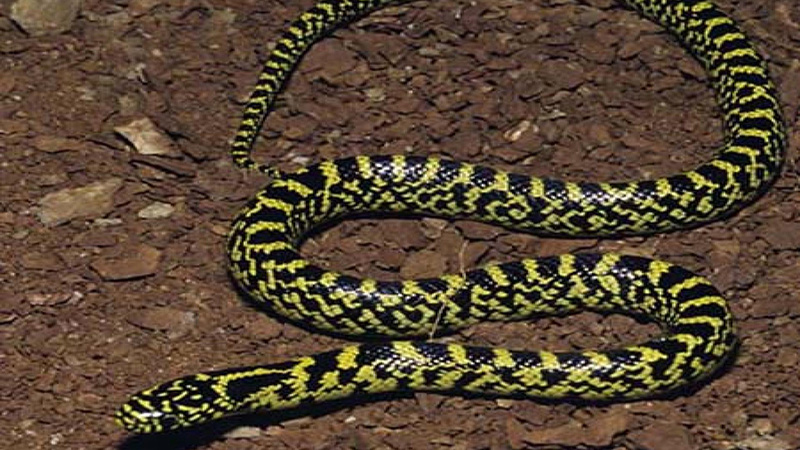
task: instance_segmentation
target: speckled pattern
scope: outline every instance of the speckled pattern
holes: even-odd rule
[[[297,243],[319,224],[355,212],[382,211],[465,217],[548,235],[625,235],[667,230],[704,223],[736,211],[768,188],[781,165],[785,138],[774,91],[763,62],[736,26],[709,2],[634,1],[629,5],[670,29],[705,64],[724,114],[726,144],[716,158],[690,171],[660,179],[622,183],[574,183],[516,175],[468,164],[423,158],[365,156],[326,162],[288,174],[256,164],[248,155],[254,138],[277,93],[299,58],[312,43],[335,27],[384,4],[377,3],[322,2],[299,18],[275,47],[251,99],[233,148],[234,160],[244,168],[259,168],[276,179],[241,212],[228,239],[233,274],[245,291],[287,317],[327,331],[356,335],[408,336],[455,330],[482,320],[518,320],[535,313],[567,313],[583,308],[646,314],[666,327],[667,336],[619,350],[557,354],[544,351],[533,353],[438,344],[401,342],[362,345],[259,368],[234,369],[183,378],[141,393],[122,408],[117,418],[132,431],[149,432],[189,425],[229,414],[263,408],[279,409],[360,394],[415,390],[442,390],[553,398],[622,399],[656,395],[690,383],[714,371],[734,345],[730,314],[724,300],[706,280],[662,261],[616,255],[570,255],[483,267],[468,273],[427,280],[388,282],[354,278],[321,269],[298,255]]]

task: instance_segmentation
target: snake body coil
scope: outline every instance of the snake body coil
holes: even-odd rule
[[[785,138],[775,92],[763,61],[737,26],[711,3],[700,0],[628,0],[622,2],[669,29],[701,61],[708,73],[724,115],[725,144],[715,158],[692,170],[660,179],[617,183],[577,183],[519,175],[465,163],[432,158],[397,156],[365,156],[322,162],[288,174],[253,162],[249,152],[262,123],[290,72],[311,44],[332,30],[375,9],[400,2],[389,0],[323,0],[296,20],[278,42],[249,101],[231,153],[239,167],[261,169],[274,179],[242,209],[227,240],[232,273],[239,285],[255,299],[285,317],[325,331],[356,336],[422,337],[432,332],[450,332],[481,321],[519,320],[542,314],[564,314],[587,309],[644,315],[663,325],[663,336],[618,350],[563,353],[521,351],[413,341],[362,344],[262,367],[240,368],[187,376],[135,394],[117,413],[117,420],[130,431],[146,433],[188,426],[234,413],[295,407],[354,395],[417,390],[469,392],[542,398],[632,399],[668,393],[711,374],[729,355],[736,342],[728,305],[707,280],[666,262],[614,254],[562,255],[483,267],[464,274],[449,274],[439,278],[390,282],[355,278],[317,267],[298,254],[299,243],[315,226],[355,212],[398,212],[474,219],[544,235],[618,236],[671,230],[698,225],[733,213],[767,189],[782,164]]]

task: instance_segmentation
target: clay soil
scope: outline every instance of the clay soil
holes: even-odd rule
[[[112,413],[132,392],[172,378],[204,370],[271,362],[340,346],[342,340],[305,331],[261,312],[238,295],[227,275],[223,238],[236,211],[266,180],[233,168],[226,151],[248,93],[276,34],[313,1],[243,0],[87,0],[69,33],[33,38],[0,16],[0,359],[0,446],[9,449],[520,449],[524,448],[693,449],[800,449],[800,198],[795,162],[800,135],[800,15],[793,0],[720,0],[720,5],[741,23],[767,58],[781,93],[790,136],[789,159],[777,184],[764,197],[732,218],[689,231],[621,240],[549,240],[467,221],[364,218],[346,221],[308,239],[302,251],[320,264],[357,275],[390,279],[437,275],[490,262],[571,251],[617,251],[666,259],[708,276],[731,301],[742,343],[738,357],[724,373],[683,396],[613,405],[588,405],[421,394],[237,418],[178,434],[134,439],[112,422]],[[287,169],[324,158],[363,154],[441,155],[529,173],[575,179],[612,180],[659,176],[685,169],[711,156],[722,140],[718,110],[701,67],[661,29],[609,0],[442,0],[386,9],[335,33],[308,53],[262,133],[257,156]],[[523,323],[480,325],[445,339],[476,344],[560,350],[609,347],[650,337],[655,327],[619,315],[582,314]],[[46,195],[115,178],[123,181],[102,213],[51,226],[41,223],[41,201]],[[166,156],[142,155],[114,129],[147,117],[176,151]],[[169,211],[158,219],[142,211],[155,204]]]

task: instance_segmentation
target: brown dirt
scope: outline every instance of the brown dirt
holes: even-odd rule
[[[203,448],[214,449],[446,449],[574,448],[579,445],[613,449],[800,449],[800,298],[800,196],[797,170],[791,159],[780,181],[763,199],[731,219],[694,230],[638,239],[565,241],[542,239],[470,222],[430,220],[349,220],[311,239],[303,248],[313,259],[350,273],[386,277],[438,274],[488,262],[581,249],[612,250],[648,255],[679,263],[709,277],[731,299],[743,341],[741,353],[728,372],[685,397],[620,405],[592,406],[455,397],[426,394],[330,408],[272,419],[266,415],[237,419],[176,436],[132,440],[110,420],[114,409],[132,392],[170,378],[203,370],[275,361],[340,345],[342,341],[297,329],[246,306],[227,279],[223,246],[225,230],[237,209],[264,181],[257,176],[244,176],[229,163],[225,148],[272,38],[312,2],[221,0],[86,0],[80,17],[67,35],[28,38],[3,16],[0,22],[0,246],[0,339],[2,350],[0,433],[9,449]],[[355,24],[316,46],[301,64],[259,144],[259,157],[288,167],[325,157],[396,152],[443,155],[541,175],[607,180],[670,174],[708,157],[721,139],[718,113],[700,67],[659,28],[608,0],[480,0],[472,3],[446,0],[385,10]],[[720,0],[767,54],[782,94],[791,136],[790,158],[795,158],[800,135],[800,17],[791,0]],[[642,338],[651,329],[619,316],[586,315],[509,325],[482,325],[453,337],[470,343],[560,349],[606,346]],[[48,227],[40,223],[35,210],[44,195],[116,177],[124,181],[102,214]],[[179,154],[171,157],[137,155],[113,128],[147,117],[168,133]],[[169,219],[143,219],[137,213],[157,201],[176,207]]]

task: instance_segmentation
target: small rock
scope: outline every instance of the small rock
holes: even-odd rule
[[[480,154],[482,145],[480,133],[473,131],[463,131],[459,130],[447,141],[447,149],[442,150],[455,157],[470,158],[476,157]]]
[[[469,239],[492,240],[504,232],[502,228],[484,223],[471,221],[457,221],[455,224],[465,238]]]
[[[296,141],[304,141],[313,134],[318,125],[314,119],[305,115],[300,115],[294,117],[288,121],[283,135],[288,139]],[[299,161],[300,164],[307,164],[308,162]]]
[[[320,77],[329,81],[333,80],[338,76],[352,71],[358,64],[355,53],[347,48],[339,40],[326,40],[319,43],[309,55],[304,62],[308,71],[320,71]]]
[[[376,103],[383,102],[386,98],[386,93],[383,88],[377,87],[379,88],[370,88],[365,90],[364,92],[369,101]]]
[[[574,447],[581,444],[585,430],[581,423],[576,421],[572,421],[564,425],[550,428],[535,428],[525,434],[524,440],[530,444],[539,445],[561,445],[569,447]]]
[[[26,298],[28,303],[33,306],[48,306],[46,307],[56,306],[70,302],[76,302],[81,300],[85,296],[81,293],[76,291],[71,292],[63,292],[48,294],[32,294]]]
[[[787,77],[781,84],[781,97],[791,115],[797,114],[800,109],[800,79],[797,77]],[[786,22],[797,28],[799,25],[791,19],[791,15],[796,8],[791,7],[789,3],[783,4],[778,3],[775,8],[776,12],[787,18]],[[800,73],[800,60],[793,59],[789,69],[789,73]]]
[[[796,299],[788,296],[784,297],[781,294],[781,289],[777,287],[774,289],[763,289],[771,297],[763,298],[759,302],[755,302],[749,312],[751,317],[760,318],[770,318],[782,316],[787,314]]]
[[[495,400],[495,404],[496,404],[498,408],[505,409],[509,409],[515,405],[516,403],[517,405],[517,400],[513,399],[510,399],[500,398]]]
[[[749,428],[757,434],[762,436],[767,435],[773,434],[775,430],[774,424],[767,418],[754,418],[751,423]]]
[[[476,266],[478,262],[482,258],[488,253],[490,246],[484,242],[469,242],[463,250],[459,252],[459,270],[467,270]]]
[[[128,4],[128,9],[132,15],[137,16],[142,15],[164,2],[161,0],[133,0]]]
[[[440,254],[430,251],[422,251],[413,254],[407,258],[400,271],[401,278],[410,279],[425,277],[434,277],[442,275],[446,271],[447,265],[446,258]]]
[[[63,190],[49,194],[40,200],[37,215],[40,221],[45,225],[52,226],[62,224],[77,218],[99,218],[110,212],[113,206],[113,196],[124,182],[118,178],[111,178],[104,181],[99,181],[83,187]]]
[[[244,329],[246,335],[252,339],[267,342],[272,340],[281,335],[284,327],[281,323],[274,320],[256,320],[247,324]]]
[[[625,431],[629,428],[632,417],[628,412],[621,409],[615,409],[606,414],[595,416],[586,421],[586,432],[583,440],[583,444],[593,447],[603,447],[611,445],[615,436]]]
[[[764,228],[762,236],[773,246],[780,250],[788,250],[800,248],[800,226],[796,222],[785,221],[781,222],[774,222]]]
[[[796,349],[784,347],[778,350],[778,354],[775,359],[775,362],[780,365],[787,368],[792,368],[800,366],[800,355]]]
[[[504,139],[510,142],[514,142],[518,141],[523,134],[530,130],[532,126],[532,122],[528,120],[523,120],[517,124],[503,134]],[[535,127],[534,130],[535,133]]]
[[[57,254],[53,253],[30,252],[23,255],[20,260],[22,267],[29,270],[60,270],[63,266],[63,262]]]
[[[510,449],[522,449],[526,447],[525,437],[528,433],[523,424],[517,420],[509,417],[506,423],[506,435]]]
[[[395,219],[388,219],[381,222],[379,228],[382,241],[394,244],[401,248],[410,249],[416,249],[424,247],[428,244],[428,240],[417,224],[407,220]]]
[[[161,257],[161,253],[158,249],[145,245],[140,245],[122,252],[121,256],[111,259],[103,259],[97,260],[91,263],[91,267],[106,281],[117,281],[133,279],[151,275],[156,272]]]
[[[394,99],[388,106],[391,111],[396,112],[402,114],[410,114],[416,111],[421,106],[422,102],[418,97],[409,94],[402,97],[398,99]]]
[[[695,448],[688,430],[684,427],[678,424],[662,422],[657,422],[645,428],[631,433],[630,432],[629,438],[635,445],[643,450],[691,450]]]
[[[640,133],[632,131],[630,132],[626,132],[621,136],[620,141],[623,145],[629,148],[634,149],[638,149],[653,148],[657,146],[657,143],[647,138]]]
[[[137,213],[137,217],[144,219],[156,219],[169,218],[174,212],[176,208],[172,205],[167,203],[159,202],[155,202],[150,205],[144,208]]]
[[[119,126],[113,129],[131,143],[138,153],[145,155],[154,155],[179,156],[180,152],[175,147],[171,139],[148,118],[141,118],[133,121],[125,125]]]
[[[436,241],[433,249],[438,253],[449,258],[455,259],[459,259],[463,256],[463,252],[465,252],[467,243],[463,237],[456,230],[448,229],[443,232]]]
[[[5,119],[0,119],[0,135],[11,135],[20,134],[26,132],[29,128],[25,121],[21,120]]]
[[[527,433],[524,439],[530,443],[539,445],[543,444],[564,445],[570,447],[581,445],[592,447],[605,447],[610,445],[616,435],[628,429],[632,416],[625,411],[617,409],[608,413],[589,418],[584,425],[576,420],[555,428],[538,428]]]
[[[406,254],[401,250],[394,248],[386,248],[377,250],[377,256],[375,259],[375,264],[379,267],[389,270],[393,270],[402,266],[406,259]]]
[[[79,149],[81,145],[81,141],[74,139],[52,136],[38,136],[32,140],[33,147],[38,150],[47,153],[58,153],[66,151],[75,150]]]
[[[0,300],[0,325],[12,323],[19,318],[20,314],[14,309],[14,305],[11,298],[9,296],[9,300]]]
[[[111,218],[107,219],[101,218],[93,221],[93,224],[99,227],[111,227],[118,226],[123,224],[123,220],[119,218]]]
[[[35,178],[35,182],[42,187],[48,187],[53,186],[67,182],[68,178],[66,174],[60,173],[53,173],[49,174],[41,175]]]
[[[18,0],[11,6],[11,18],[27,33],[36,36],[61,33],[69,30],[77,17],[82,5],[82,0]]]
[[[262,429],[257,427],[242,426],[233,429],[224,434],[224,437],[231,439],[245,439],[258,437],[262,435]]]
[[[0,95],[7,95],[11,93],[14,89],[17,83],[16,78],[11,74],[2,74],[0,77]]]
[[[573,62],[569,62],[561,60],[548,60],[543,63],[540,74],[543,80],[548,84],[559,90],[570,90],[576,88],[585,82],[586,75],[583,67]]]
[[[180,310],[168,307],[157,307],[137,312],[130,315],[127,320],[134,325],[147,330],[158,331],[166,331],[169,337],[173,338],[181,336],[193,328],[196,322],[196,314],[193,312]]]
[[[17,240],[21,240],[25,239],[29,234],[30,236],[30,230],[28,229],[21,229],[11,234],[11,238]]]
[[[436,394],[421,392],[415,393],[415,399],[420,408],[424,413],[429,414],[437,414],[437,408],[441,405],[445,398],[444,396]]]
[[[770,436],[756,436],[737,442],[735,448],[739,449],[756,450],[794,450],[792,445],[780,439]]]
[[[436,239],[440,237],[445,229],[448,225],[448,221],[443,219],[426,217],[422,219],[420,227],[422,231],[423,235],[429,239]]]
[[[85,392],[78,395],[76,399],[76,406],[78,410],[83,411],[89,412],[98,411],[102,411],[105,406],[105,397],[94,393],[89,392]]]
[[[630,59],[647,50],[655,48],[658,44],[659,37],[655,36],[650,36],[646,37],[643,37],[623,44],[616,53],[618,57],[624,60]]]

